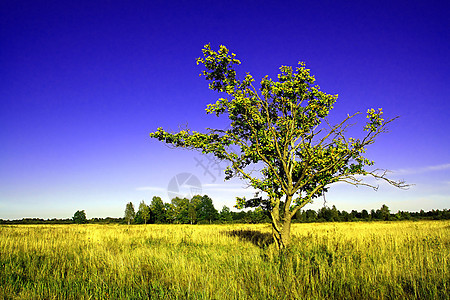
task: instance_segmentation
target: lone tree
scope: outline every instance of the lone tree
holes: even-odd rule
[[[87,220],[86,215],[84,210],[79,210],[75,212],[73,218],[72,218],[74,223],[79,224],[83,224],[87,222]]]
[[[377,189],[373,184],[363,181],[364,177],[370,176],[401,188],[408,186],[402,181],[394,181],[386,177],[387,171],[378,169],[368,170],[375,163],[363,156],[367,146],[375,142],[377,136],[386,131],[386,126],[396,118],[384,121],[381,110],[368,109],[367,114],[367,122],[363,129],[365,134],[360,138],[350,138],[345,135],[350,120],[360,113],[349,115],[339,123],[331,125],[327,117],[338,97],[321,91],[319,86],[314,85],[315,79],[302,61],[295,69],[289,66],[281,66],[277,82],[265,76],[261,81],[259,86],[255,86],[253,77],[248,72],[243,79],[238,79],[235,67],[241,63],[225,46],[221,46],[217,52],[212,50],[209,44],[202,49],[203,57],[197,58],[197,64],[202,64],[205,69],[201,73],[209,82],[209,88],[226,96],[207,106],[206,113],[218,116],[225,114],[231,122],[228,129],[207,129],[205,133],[187,130],[171,133],[159,128],[149,136],[176,147],[201,150],[204,154],[211,153],[219,159],[230,162],[224,173],[226,181],[235,176],[246,180],[250,186],[263,193],[257,193],[253,199],[237,198],[237,208],[261,207],[269,212],[272,220],[273,236],[279,250],[285,249],[290,243],[291,220],[297,211],[316,198],[324,194],[332,183],[345,182],[356,186],[363,185]]]
[[[126,206],[125,213],[125,217],[124,215],[126,222],[127,220],[128,225],[130,225],[130,222],[134,219],[135,215],[135,210],[132,202],[129,202]]]

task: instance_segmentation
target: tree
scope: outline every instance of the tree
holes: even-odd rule
[[[351,221],[352,219],[351,215],[347,212],[346,211],[342,211],[341,214],[341,219],[346,222]]]
[[[220,212],[219,217],[222,222],[227,223],[232,222],[233,218],[230,210],[231,209],[226,206],[223,206],[222,210]]]
[[[213,204],[212,200],[208,195],[204,195],[205,196],[202,196],[199,205],[198,203],[197,215],[197,219],[201,222],[205,223],[208,222],[210,223],[218,219],[219,215],[218,211],[215,208]]]
[[[251,223],[264,223],[268,221],[270,221],[267,216],[264,210],[260,207],[256,207],[254,211],[249,211],[248,213],[250,220]]]
[[[210,45],[206,45],[203,50],[203,57],[197,58],[197,64],[202,64],[205,68],[201,73],[209,82],[209,88],[225,95],[214,103],[208,105],[206,112],[217,116],[226,115],[230,121],[228,129],[208,129],[203,133],[186,129],[171,134],[160,127],[149,136],[176,147],[199,150],[206,154],[211,153],[219,159],[230,163],[225,172],[225,180],[236,176],[243,179],[260,192],[253,199],[237,198],[237,208],[261,206],[270,213],[272,221],[273,237],[280,250],[286,248],[290,242],[291,219],[298,210],[326,192],[331,184],[338,182],[369,186],[376,189],[377,187],[363,180],[364,175],[384,180],[397,187],[406,187],[403,181],[396,181],[386,178],[386,170],[369,170],[374,162],[363,156],[367,146],[374,143],[377,136],[386,131],[387,127],[394,119],[384,120],[382,110],[368,109],[367,120],[362,137],[358,138],[349,138],[344,135],[350,125],[349,122],[360,113],[349,115],[340,122],[332,125],[327,117],[337,99],[337,95],[327,94],[314,84],[315,79],[302,62],[294,69],[289,66],[282,66],[276,82],[267,76],[263,77],[259,85],[255,87],[253,78],[248,72],[242,80],[238,78],[234,67],[241,63],[225,46],[221,46],[217,52],[211,49]]]
[[[365,220],[368,220],[369,218],[369,214],[367,210],[363,209],[361,213],[361,217]]]
[[[153,222],[158,224],[167,222],[166,221],[166,213],[164,204],[161,198],[160,197],[154,196],[150,205],[150,208],[152,212],[153,218]]]
[[[84,210],[79,210],[77,211],[76,211],[72,219],[73,219],[73,222],[79,224],[83,224],[87,222],[87,220],[86,215]]]
[[[312,210],[313,209],[308,209],[307,211],[306,209],[305,215],[306,213],[306,218],[307,222],[313,222],[317,220],[317,215],[316,211]]]
[[[142,200],[139,206],[138,214],[139,212],[144,222],[145,225],[150,217],[150,213],[151,213],[149,206],[146,205],[144,201],[145,200]]]
[[[331,221],[331,211],[328,207],[324,206],[318,210],[318,218],[326,221],[328,222]]]
[[[144,224],[144,219],[142,215],[142,213],[139,209],[136,213],[134,218],[133,221],[134,224]]]
[[[135,210],[132,202],[129,202],[126,206],[125,213],[125,217],[124,215],[126,222],[127,220],[128,225],[130,225],[130,223],[135,217]]]
[[[189,203],[188,214],[190,221],[191,224],[193,224],[197,222],[198,213],[200,205],[202,198],[200,195],[197,195],[193,196]]]
[[[173,204],[169,203],[164,203],[164,209],[167,223],[175,223],[177,218],[175,207]]]
[[[336,207],[337,206],[333,205],[331,211],[330,209],[330,213],[331,221],[339,221],[339,212]]]
[[[171,201],[172,206],[174,211],[174,215],[176,223],[185,224],[190,223],[189,212],[189,199],[185,198],[174,197]]]
[[[380,219],[385,220],[389,220],[390,218],[390,211],[388,207],[387,207],[384,203],[380,209],[378,214]]]

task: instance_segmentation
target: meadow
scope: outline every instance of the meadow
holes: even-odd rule
[[[247,225],[36,225],[0,226],[0,299],[230,299],[450,299],[449,257],[450,253],[450,221],[373,222],[293,224],[293,244],[291,250],[280,256],[271,240],[271,230],[269,224]]]

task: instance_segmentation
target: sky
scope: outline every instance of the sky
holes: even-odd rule
[[[206,105],[217,100],[219,95],[210,90],[195,61],[205,44],[211,43],[213,50],[224,44],[242,61],[237,74],[251,73],[257,81],[266,74],[275,79],[279,67],[305,61],[323,91],[340,95],[330,116],[338,120],[353,112],[382,107],[387,118],[400,116],[390,127],[390,132],[378,138],[376,143],[367,149],[367,157],[377,162],[375,167],[392,170],[391,179],[403,179],[413,185],[407,190],[400,190],[381,182],[378,191],[339,184],[331,186],[328,194],[304,208],[311,209],[334,205],[341,210],[377,209],[384,203],[394,212],[401,210],[413,211],[450,208],[450,140],[448,136],[450,103],[450,25],[448,1],[121,1],[0,1],[0,219],[40,218],[71,218],[76,210],[85,210],[88,217],[123,217],[126,203],[151,202],[152,196],[159,196],[167,203],[172,195],[209,194],[217,209],[234,206],[236,196],[251,196],[253,191],[238,179],[224,182],[223,169],[227,166],[197,152],[170,148],[148,135],[159,127],[175,131],[186,126],[200,132],[207,127],[224,128],[227,120],[205,114]],[[354,127],[363,127],[364,116]]]

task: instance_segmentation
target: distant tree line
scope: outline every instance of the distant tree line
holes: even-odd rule
[[[316,211],[312,209],[300,211],[296,214],[295,219],[296,222],[341,222],[364,221],[373,221],[377,220],[388,221],[413,220],[446,220],[450,219],[450,210],[446,209],[440,210],[433,210],[426,212],[424,210],[420,210],[420,212],[415,212],[399,211],[395,213],[391,213],[389,207],[383,204],[380,209],[367,211],[365,209],[361,211],[352,210],[351,212],[344,211],[340,211],[333,205],[331,208],[327,207],[323,207]]]
[[[236,212],[231,211],[227,206],[223,206],[220,212],[216,210],[210,197],[206,195],[202,196],[198,195],[191,199],[183,198],[176,198],[172,199],[171,203],[163,203],[160,197],[153,197],[151,204],[147,206],[142,200],[136,213],[132,203],[128,203],[125,213],[125,219],[130,224],[164,223],[165,224],[198,224],[221,223],[271,223],[268,213],[260,208],[252,210]],[[364,221],[386,221],[409,220],[435,220],[450,219],[450,209],[414,212],[400,211],[396,213],[391,213],[389,207],[383,204],[380,209],[365,210],[359,211],[353,210],[350,212],[344,211],[339,211],[334,205],[330,208],[325,206],[316,211],[311,209],[298,211],[294,217],[293,221],[297,223],[320,222],[341,222]]]
[[[148,206],[142,199],[136,212],[132,202],[126,203],[124,218],[95,218],[87,219],[84,210],[78,210],[71,219],[52,219],[26,218],[19,220],[0,220],[0,224],[96,224],[212,224],[235,223],[270,223],[270,218],[267,212],[258,207],[253,210],[234,212],[224,205],[219,212],[214,206],[212,199],[207,195],[197,195],[189,199],[176,197],[172,199],[170,203],[164,203],[160,197],[154,196]],[[386,205],[382,205],[380,209],[367,211],[367,210],[348,212],[344,210],[340,212],[334,205],[330,208],[325,206],[316,211],[311,209],[298,211],[292,221],[298,223],[321,222],[339,222],[417,220],[450,220],[450,209],[414,212],[400,211],[392,214]]]
[[[238,219],[242,219],[242,214],[230,211],[228,207],[224,206],[220,212],[214,207],[212,199],[207,195],[196,195],[190,199],[177,197],[173,198],[170,203],[164,203],[160,197],[154,196],[151,202],[148,206],[142,201],[140,202],[139,209],[135,212],[133,204],[131,202],[126,205],[125,214],[124,218],[128,224],[145,224],[149,223],[154,224],[201,224],[224,223],[228,223]]]
[[[60,219],[54,218],[50,219],[34,218],[27,218],[11,220],[6,220],[0,219],[0,224],[13,225],[23,224],[26,225],[37,225],[41,224],[54,225],[77,224],[121,224],[125,223],[124,218],[119,218],[107,217],[105,218],[94,218],[88,219],[84,222],[78,222],[72,218],[64,219]]]

